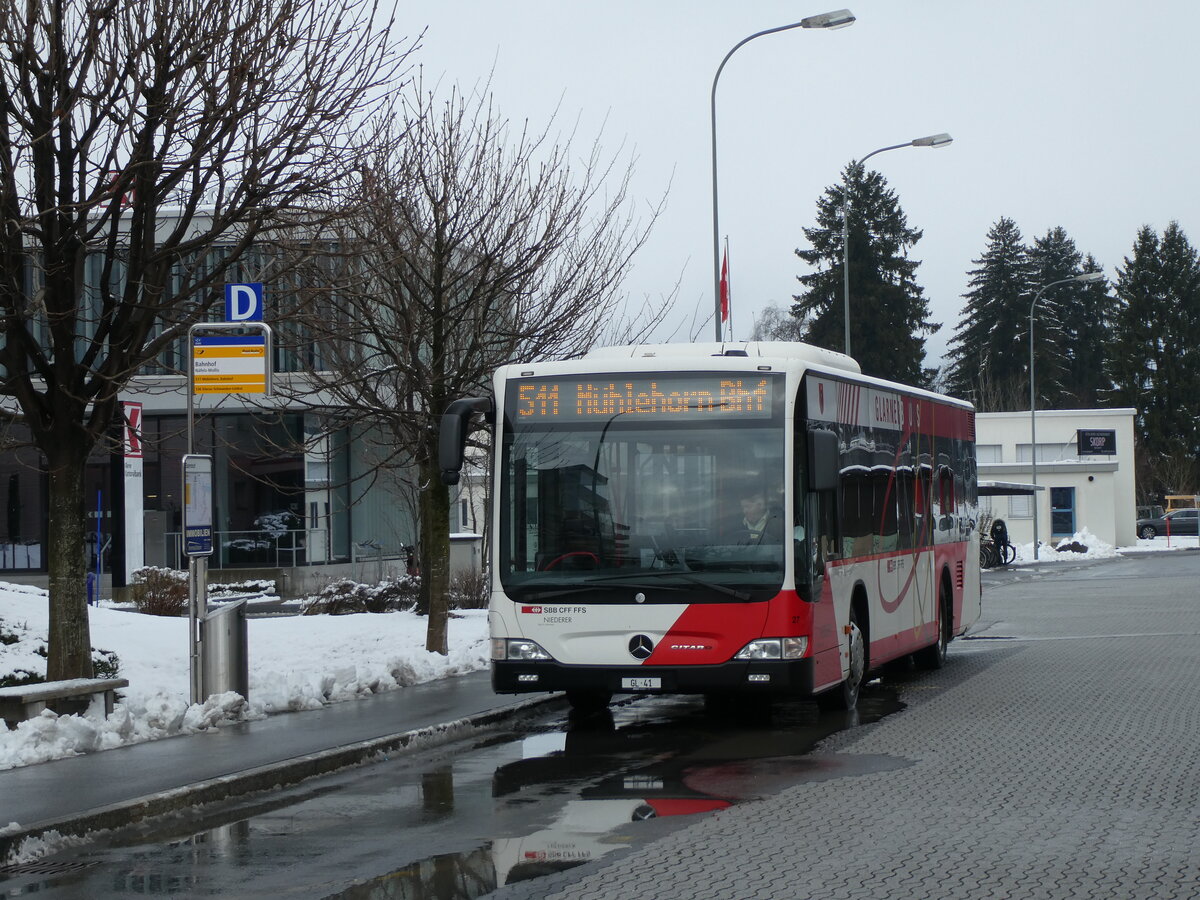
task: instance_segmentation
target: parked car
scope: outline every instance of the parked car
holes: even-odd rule
[[[1180,535],[1200,535],[1200,510],[1194,509],[1178,509],[1164,516],[1145,518],[1138,518],[1136,525],[1136,532],[1139,537],[1145,539],[1151,539],[1161,534]]]
[[[1136,515],[1137,519],[1141,519],[1160,518],[1164,516],[1166,511],[1162,505],[1147,505],[1143,506],[1138,506],[1136,510]]]

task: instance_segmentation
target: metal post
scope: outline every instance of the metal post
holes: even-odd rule
[[[834,29],[844,27],[854,22],[855,18],[847,8],[809,17],[798,22],[757,32],[741,40],[726,54],[715,73],[710,94],[712,210],[714,289],[714,317],[715,337],[719,344],[723,339],[720,296],[720,247],[718,213],[717,149],[716,126],[716,93],[718,81],[722,71],[731,56],[742,46],[755,38],[796,28],[817,29]]]
[[[843,209],[843,263],[844,285],[844,353],[849,356],[851,351],[849,298],[850,294],[849,265],[848,251],[849,237],[849,179],[844,186]]]
[[[1035,488],[1033,495],[1033,555],[1035,561],[1039,559],[1039,509],[1037,485],[1036,399],[1035,382],[1034,330],[1035,324],[1034,316],[1036,305],[1045,291],[1055,286],[1068,283],[1089,283],[1103,280],[1103,272],[1095,271],[1080,274],[1043,285],[1036,293],[1030,306],[1030,370],[1029,374],[1030,384],[1031,458],[1031,481]]]
[[[1035,386],[1034,327],[1034,308],[1037,302],[1045,288],[1042,288],[1035,297],[1030,309],[1030,400],[1031,432],[1031,482],[1036,487],[1032,495],[1033,517],[1033,555],[1035,561],[1039,559],[1038,499],[1037,484],[1036,400]]]
[[[844,186],[843,209],[843,259],[844,281],[844,352],[848,357],[851,353],[850,326],[850,300],[849,257],[848,251],[849,239],[849,230],[848,219],[850,208],[850,181],[848,177]],[[953,142],[949,134],[941,133],[877,149],[869,153],[856,163],[852,162],[850,168],[850,176],[856,167],[862,167],[865,177],[865,162],[874,155],[903,147],[941,147]]]
[[[202,676],[201,651],[203,614],[200,602],[203,593],[205,607],[207,602],[206,593],[199,587],[207,582],[207,558],[188,554],[189,638],[189,669],[190,703],[204,703]],[[194,452],[194,352],[193,341],[195,326],[189,329],[187,355],[188,364],[187,383],[187,432],[186,453],[191,456]],[[181,544],[184,549],[187,545],[186,534],[183,534]]]
[[[203,638],[204,614],[207,604],[207,574],[208,560],[206,556],[189,556],[189,603],[190,645],[189,663],[190,681],[190,703],[203,703],[205,699],[201,653]]]

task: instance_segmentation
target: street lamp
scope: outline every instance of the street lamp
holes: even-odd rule
[[[798,22],[757,32],[738,42],[725,56],[717,70],[713,80],[710,99],[711,125],[712,195],[714,298],[716,340],[720,342],[722,338],[720,275],[720,258],[718,212],[717,147],[716,134],[716,93],[718,81],[723,69],[730,58],[741,46],[758,37],[796,28],[832,30],[850,25],[855,21],[855,17],[847,8],[808,17]]]
[[[849,180],[844,187],[843,208],[843,259],[844,281],[844,351],[847,356],[851,354],[849,304],[850,300],[848,247],[849,243]],[[864,165],[867,159],[879,153],[906,147],[941,147],[952,143],[952,137],[946,133],[941,133],[919,138],[904,143],[883,147],[873,151],[862,158],[856,165]]]
[[[1095,271],[1081,274],[1049,283],[1041,287],[1035,295],[1030,307],[1030,396],[1031,438],[1031,479],[1033,485],[1037,486],[1036,403],[1035,380],[1034,331],[1034,314],[1036,305],[1045,291],[1056,286],[1069,283],[1091,283],[1103,280],[1104,276],[1103,272]],[[1034,560],[1039,559],[1038,508],[1036,489],[1033,494],[1033,548]]]

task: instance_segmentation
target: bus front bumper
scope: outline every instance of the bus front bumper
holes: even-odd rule
[[[710,666],[571,666],[552,661],[492,661],[492,682],[495,693],[512,693],[583,690],[601,690],[616,693],[752,693],[811,697],[813,686],[813,659],[807,658],[799,660],[736,661]]]

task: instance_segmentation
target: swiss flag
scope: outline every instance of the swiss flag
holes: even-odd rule
[[[728,255],[727,250],[723,254],[720,279],[720,297],[721,319],[723,323],[728,321],[729,315],[729,288],[728,265]]]
[[[142,404],[138,402],[122,402],[123,410],[125,440],[124,455],[128,458],[143,458],[143,453],[141,438],[142,416]]]

